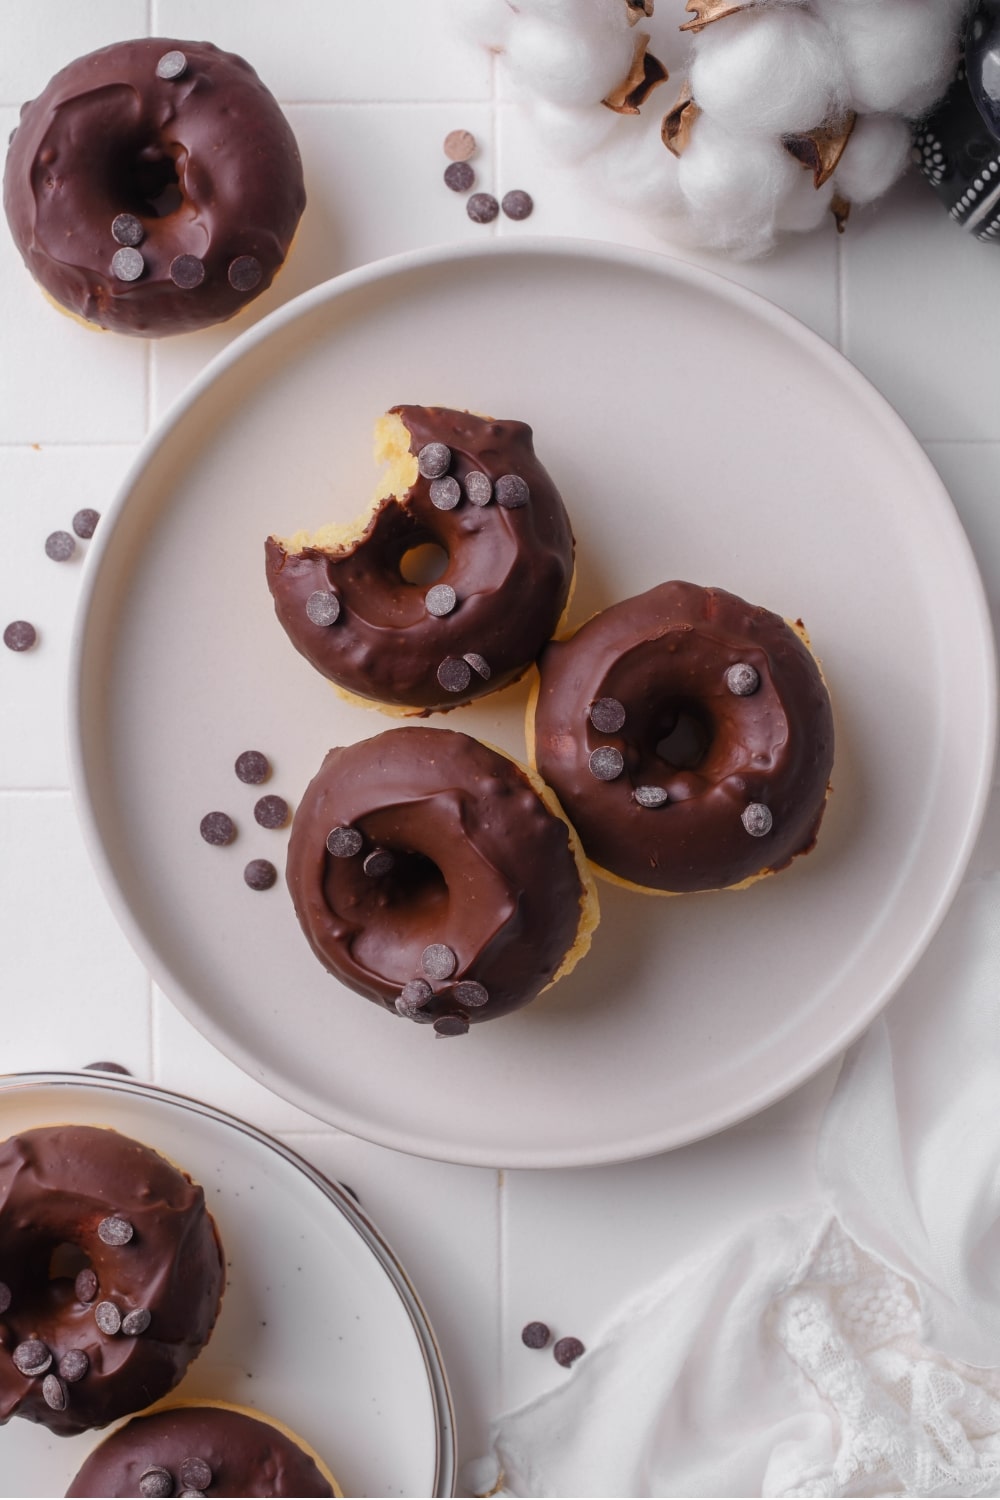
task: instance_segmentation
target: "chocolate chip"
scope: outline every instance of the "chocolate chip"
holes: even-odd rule
[[[618,778],[622,773],[624,766],[623,756],[617,748],[610,746],[601,746],[593,751],[589,758],[589,769],[598,780],[610,782]]]
[[[338,858],[348,858],[357,855],[363,846],[363,837],[358,830],[348,825],[342,825],[332,829],[329,833],[326,840],[326,847],[330,854]]]
[[[257,287],[263,277],[263,268],[259,260],[254,255],[241,255],[231,261],[228,268],[228,279],[231,286],[239,292],[248,292]]]
[[[74,553],[76,549],[76,543],[71,533],[58,529],[47,537],[45,543],[45,553],[52,560],[59,562],[67,561]]]
[[[553,1353],[556,1360],[561,1366],[569,1368],[585,1351],[585,1347],[581,1341],[574,1337],[563,1337],[554,1344]]]
[[[493,195],[483,192],[479,192],[471,195],[467,202],[466,207],[468,215],[473,222],[483,224],[491,222],[496,218],[499,212],[499,205],[497,200]]]
[[[466,192],[472,187],[475,180],[475,172],[466,160],[451,162],[444,172],[443,177],[445,185],[454,192]]]
[[[139,1494],[143,1497],[163,1497],[172,1496],[174,1491],[174,1479],[166,1469],[158,1466],[151,1466],[142,1473],[138,1481]]]
[[[185,1459],[181,1464],[179,1471],[180,1480],[186,1488],[205,1491],[212,1482],[213,1471],[209,1464],[204,1458],[193,1456]]]
[[[423,478],[435,479],[440,477],[446,473],[452,458],[451,451],[446,445],[440,442],[431,442],[422,447],[417,456],[418,471]]]
[[[366,875],[373,878],[379,878],[389,873],[395,867],[395,858],[390,851],[380,848],[376,848],[369,853],[364,860],[362,868]]]
[[[94,1310],[95,1321],[100,1331],[109,1336],[117,1335],[121,1326],[121,1313],[115,1304],[106,1300],[97,1304]]]
[[[635,801],[644,808],[657,808],[666,804],[669,800],[669,796],[666,790],[660,787],[643,785],[635,788],[633,794]]]
[[[58,1363],[58,1371],[63,1380],[69,1383],[76,1383],[85,1376],[89,1368],[89,1357],[85,1351],[74,1347],[63,1354]]]
[[[126,1336],[135,1337],[140,1335],[147,1330],[151,1322],[151,1314],[148,1309],[139,1307],[127,1313],[122,1320],[121,1331]]]
[[[22,620],[16,620],[7,625],[4,631],[3,638],[5,646],[9,649],[16,652],[23,652],[28,650],[36,644],[37,634],[35,627],[29,622]]]
[[[116,242],[122,246],[134,248],[141,244],[145,236],[144,226],[136,216],[129,213],[122,213],[115,217],[111,226],[111,233]]]
[[[215,846],[224,846],[229,844],[236,838],[236,827],[231,818],[225,812],[213,811],[204,816],[200,824],[200,833],[203,840],[208,843]]]
[[[457,967],[457,956],[446,944],[434,943],[424,949],[421,958],[421,967],[429,979],[441,981],[449,979]]]
[[[467,496],[471,503],[479,507],[484,507],[489,504],[492,497],[493,489],[492,482],[484,472],[474,470],[467,475],[464,482]]]
[[[174,80],[183,76],[187,68],[187,58],[181,50],[171,50],[160,57],[156,65],[156,74],[159,79],[167,81]]]
[[[473,134],[465,129],[455,129],[446,135],[443,145],[445,155],[453,162],[464,162],[474,155],[477,143]]]
[[[436,676],[439,683],[446,691],[454,693],[462,693],[467,689],[471,681],[472,671],[471,666],[462,658],[449,657],[444,659],[438,668]]]
[[[94,1271],[89,1268],[84,1268],[76,1276],[74,1286],[75,1294],[78,1300],[84,1303],[91,1303],[97,1294],[98,1288],[98,1279]]]
[[[57,1375],[51,1373],[46,1375],[42,1385],[42,1393],[47,1406],[56,1411],[62,1411],[66,1409],[68,1398],[67,1386]]]
[[[85,1070],[89,1070],[105,1072],[128,1076],[132,1076],[130,1070],[118,1063],[111,1061],[97,1061],[85,1065]]]
[[[244,871],[244,879],[247,886],[256,891],[263,891],[272,888],[277,879],[277,870],[271,861],[264,859],[255,859],[248,863]]]
[[[0,1282],[0,1316],[6,1313],[11,1304],[12,1298],[12,1293],[10,1288],[5,1282]]]
[[[521,1334],[522,1341],[526,1347],[533,1349],[543,1349],[548,1343],[551,1337],[550,1328],[542,1321],[532,1321],[525,1325]]]
[[[111,269],[116,278],[128,282],[136,281],[142,274],[145,268],[144,258],[138,249],[130,247],[123,247],[114,253],[111,263]]]
[[[429,589],[425,597],[425,603],[428,613],[435,617],[444,617],[454,610],[457,603],[457,596],[454,589],[450,585],[444,584],[438,584]]]
[[[132,1239],[134,1232],[133,1225],[127,1220],[118,1216],[108,1216],[99,1223],[97,1228],[98,1236],[104,1244],[113,1247],[122,1247]]]
[[[510,510],[524,507],[529,503],[530,491],[528,485],[520,476],[513,474],[505,474],[496,481],[495,492],[496,501],[502,508]]]
[[[505,215],[513,220],[523,220],[530,216],[533,210],[533,199],[528,193],[522,190],[511,190],[503,197],[501,206]]]
[[[52,1363],[52,1354],[46,1345],[38,1339],[29,1339],[18,1344],[14,1349],[11,1356],[13,1363],[20,1373],[28,1378],[34,1378],[48,1371]]]
[[[254,805],[254,818],[260,826],[269,829],[277,829],[282,827],[287,823],[289,815],[289,809],[287,801],[283,797],[273,794],[262,796]]]
[[[414,1018],[414,1013],[426,1006],[433,996],[432,988],[425,980],[416,979],[407,982],[403,987],[401,992],[395,1003],[395,1007],[398,1013],[409,1018]]]
[[[235,763],[235,772],[237,777],[242,783],[250,785],[257,785],[266,781],[271,773],[271,768],[268,758],[261,752],[253,750],[240,753]]]
[[[488,992],[484,986],[476,981],[461,981],[453,987],[451,994],[455,1001],[462,1006],[476,1008],[487,1005],[489,997]]]
[[[743,662],[732,665],[725,674],[726,684],[730,692],[738,696],[749,696],[756,692],[760,684],[760,678],[758,673],[752,665]]]
[[[191,254],[182,254],[175,257],[170,264],[169,271],[170,278],[179,289],[186,290],[193,290],[202,284],[205,279],[206,272],[203,260]]]
[[[482,679],[489,680],[492,674],[490,666],[483,656],[474,652],[464,654],[463,658]]]
[[[591,707],[589,715],[590,721],[594,728],[604,734],[614,734],[623,727],[626,717],[625,707],[616,699],[609,696],[598,700]]]
[[[90,508],[85,508],[76,512],[72,521],[73,530],[80,539],[89,539],[93,536],[100,518],[100,512]]]
[[[433,505],[439,510],[448,511],[457,507],[461,499],[461,488],[458,482],[453,476],[446,476],[431,481],[429,489],[430,498]]]
[[[470,1029],[468,1020],[459,1016],[442,1016],[433,1022],[435,1034],[440,1037],[456,1036],[466,1034]]]
[[[769,833],[773,825],[773,817],[771,811],[766,805],[758,803],[750,803],[744,809],[741,815],[741,819],[744,827],[748,833],[755,837],[761,837]]]
[[[330,626],[336,622],[340,616],[341,608],[339,597],[333,591],[319,590],[310,594],[306,602],[306,613],[310,621],[317,626],[326,627]]]

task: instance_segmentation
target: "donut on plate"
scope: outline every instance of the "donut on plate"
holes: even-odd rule
[[[302,167],[294,136],[276,101],[247,62],[208,43],[161,38],[142,38],[114,44],[76,60],[56,74],[38,97],[24,106],[8,151],[4,182],[4,205],[14,241],[31,275],[60,307],[89,324],[127,334],[150,336],[188,332],[229,319],[268,287],[285,260],[305,203]]]
[[[665,583],[593,616],[567,640],[551,642],[542,654],[528,712],[528,742],[538,771],[557,793],[599,875],[644,892],[673,893],[742,886],[780,869],[813,847],[823,815],[833,760],[834,732],[829,694],[802,627],[724,591],[677,581]]]
[[[454,1036],[525,1005],[571,970],[587,951],[599,917],[596,895],[579,843],[547,788],[509,757],[460,732],[415,726],[387,731],[369,740],[330,751],[296,811],[288,849],[287,880],[298,919],[316,956],[341,982],[397,1016],[432,1026],[436,1036]]]
[[[111,1129],[58,1124],[27,1131],[0,1144],[0,1424],[19,1414],[63,1436],[100,1426],[151,1404],[173,1388],[208,1339],[218,1315],[224,1284],[223,1252],[201,1188],[154,1150]]]
[[[531,428],[519,421],[500,421],[444,408],[396,406],[376,426],[376,460],[389,466],[372,508],[360,520],[266,541],[266,572],[277,616],[296,649],[342,690],[390,710],[424,712],[451,708],[504,687],[522,675],[557,627],[568,604],[573,578],[574,542],[567,514],[554,484],[534,454]],[[445,568],[433,577],[411,578],[408,564],[426,548],[437,549]]]

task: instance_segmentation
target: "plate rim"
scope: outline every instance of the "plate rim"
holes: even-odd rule
[[[373,1255],[402,1304],[409,1319],[425,1365],[435,1421],[435,1472],[431,1494],[435,1500],[447,1500],[455,1494],[458,1468],[455,1414],[447,1374],[438,1340],[417,1291],[398,1256],[362,1207],[341,1184],[331,1179],[294,1148],[250,1122],[198,1098],[129,1076],[72,1070],[31,1070],[0,1073],[0,1096],[28,1093],[45,1088],[92,1089],[146,1099],[207,1118],[271,1150],[308,1180],[335,1207]]]
[[[359,266],[312,287],[268,314],[215,355],[168,407],[141,444],[104,515],[87,557],[74,624],[69,661],[67,730],[71,796],[87,852],[119,927],[156,983],[200,1033],[249,1076],[331,1126],[390,1149],[435,1160],[489,1168],[541,1169],[598,1166],[640,1159],[694,1143],[748,1119],[794,1091],[842,1053],[879,1015],[921,959],[955,898],[985,816],[997,750],[997,649],[987,596],[975,554],[947,488],[918,439],[894,407],[848,357],[784,308],[716,271],[665,253],[594,239],[533,235],[469,246],[454,242],[408,251]],[[968,606],[977,619],[976,664],[982,720],[975,784],[960,838],[921,935],[866,1004],[831,1034],[824,1046],[772,1083],[758,1086],[736,1105],[715,1107],[687,1126],[674,1125],[597,1151],[593,1147],[513,1148],[505,1153],[407,1134],[329,1107],[317,1116],[315,1102],[283,1077],[274,1081],[265,1060],[253,1056],[218,1025],[160,956],[133,915],[103,841],[88,776],[83,727],[88,666],[86,644],[94,602],[115,523],[142,474],[176,428],[213,384],[260,346],[314,310],[372,284],[445,265],[534,257],[580,260],[672,278],[764,322],[826,368],[869,411],[890,440],[904,448],[915,467],[922,468],[938,522],[949,534],[956,558],[964,567]]]

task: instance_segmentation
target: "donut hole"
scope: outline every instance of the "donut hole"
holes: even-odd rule
[[[667,706],[655,731],[658,736],[655,746],[655,755],[674,770],[688,770],[698,768],[707,757],[714,735],[714,728],[707,714],[699,704],[687,700],[675,702]]]
[[[80,1271],[91,1268],[91,1261],[79,1245],[68,1242],[62,1242],[53,1248],[49,1258],[48,1279],[52,1281],[64,1279],[75,1280]]]
[[[158,142],[131,143],[112,163],[112,186],[115,199],[121,202],[122,209],[144,218],[164,218],[175,212],[184,202],[175,157]]]
[[[353,946],[355,957],[363,964],[369,961],[375,971],[393,975],[400,984],[420,973],[420,958],[428,943],[437,940],[445,925],[450,901],[446,880],[440,868],[431,858],[416,852],[390,848],[395,860],[392,870],[386,875],[373,878],[362,873],[355,886],[361,930]]]
[[[400,577],[406,582],[411,584],[425,586],[435,583],[446,571],[449,561],[449,554],[445,548],[434,542],[424,542],[407,550],[401,557],[398,565]]]

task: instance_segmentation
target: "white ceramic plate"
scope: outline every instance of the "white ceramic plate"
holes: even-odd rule
[[[31,1127],[60,1122],[106,1125],[142,1140],[182,1166],[204,1189],[225,1248],[228,1276],[220,1317],[211,1339],[174,1393],[185,1398],[218,1398],[258,1409],[289,1423],[327,1460],[347,1496],[451,1496],[455,1467],[453,1423],[447,1384],[434,1337],[415,1293],[388,1247],[348,1194],[278,1142],[209,1106],[129,1080],[62,1074],[25,1074],[0,1077],[0,1140]],[[100,1436],[92,1433],[66,1439],[17,1418],[0,1429],[0,1496],[60,1496]]]
[[[994,747],[993,643],[978,572],[950,501],[920,448],[890,407],[842,357],[781,311],[717,277],[662,257],[579,242],[535,241],[477,252],[436,250],[369,267],[312,290],[249,331],[207,370],[151,437],[96,538],[75,645],[73,779],[90,848],[116,913],[156,979],[208,1037],[258,1079],[333,1124],[392,1147],[461,1162],[523,1166],[585,1164],[647,1155],[714,1131],[774,1101],[837,1053],[875,1016],[921,953],[953,895],[982,815]],[[254,895],[240,877],[251,856],[283,861],[285,834],[259,830],[231,764],[243,748],[264,749],[276,767],[270,788],[295,802],[329,746],[378,733],[395,721],[343,702],[292,648],[275,621],[263,571],[263,538],[357,513],[373,489],[372,421],[393,402],[437,403],[526,419],[574,519],[580,571],[574,619],[670,577],[722,586],[807,625],[828,677],[838,718],[834,794],[816,853],[748,891],[659,900],[602,886],[603,922],[587,962],[528,1010],[446,1043],[344,991],[310,955],[283,887]],[[437,719],[523,754],[524,685]],[[241,825],[237,843],[220,851],[199,841],[198,820],[209,808],[227,809]]]

